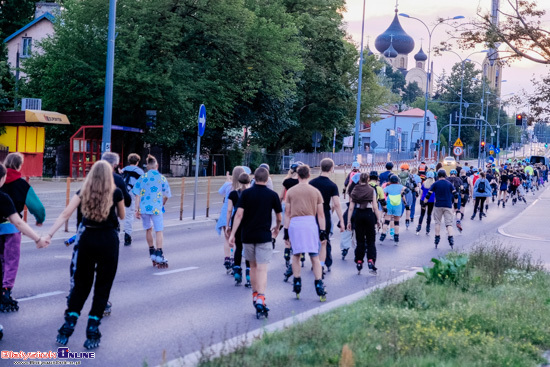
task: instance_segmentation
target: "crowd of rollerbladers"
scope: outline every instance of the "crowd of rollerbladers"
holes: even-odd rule
[[[159,172],[156,157],[148,156],[146,160],[147,173],[137,166],[142,157],[133,153],[128,156],[129,165],[118,171],[119,157],[117,153],[107,152],[90,169],[80,190],[73,196],[65,209],[42,238],[22,220],[24,207],[35,217],[37,226],[42,226],[46,216],[44,206],[30,185],[20,176],[25,157],[19,153],[10,153],[0,167],[0,255],[2,275],[2,292],[0,300],[0,312],[19,311],[18,303],[11,295],[19,265],[21,233],[35,240],[37,248],[47,248],[56,232],[77,211],[77,234],[65,242],[67,246],[74,245],[72,259],[69,266],[70,288],[64,317],[65,321],[58,331],[56,342],[66,346],[93,286],[93,299],[87,322],[85,348],[92,349],[99,346],[101,335],[99,328],[102,317],[109,314],[111,306],[108,300],[117,269],[119,252],[119,236],[121,224],[124,228],[124,246],[132,244],[132,230],[134,217],[141,220],[149,247],[149,255],[154,266],[165,269],[169,264],[163,254],[163,222],[164,204],[171,195],[168,181]],[[0,339],[4,336],[0,325]]]
[[[483,220],[490,206],[504,207],[520,202],[527,203],[526,196],[544,186],[548,180],[548,169],[545,165],[510,159],[500,165],[490,164],[482,168],[459,164],[445,170],[442,164],[427,164],[423,161],[413,168],[408,162],[396,166],[389,161],[384,172],[361,172],[361,165],[355,161],[345,180],[343,190],[345,208],[341,208],[341,198],[339,188],[330,178],[335,169],[333,160],[326,158],[321,161],[321,174],[311,180],[310,168],[301,162],[293,163],[282,183],[282,188],[274,188],[269,175],[269,165],[263,164],[253,173],[246,167],[237,167],[219,191],[224,198],[224,206],[217,224],[217,232],[225,234],[224,250],[225,254],[224,266],[228,274],[233,274],[236,286],[243,283],[252,290],[253,304],[258,318],[269,316],[266,304],[267,270],[279,231],[283,230],[285,271],[283,281],[293,278],[293,291],[298,299],[302,289],[301,270],[308,254],[310,259],[315,280],[313,285],[321,301],[325,301],[327,293],[323,281],[326,272],[330,272],[332,264],[331,235],[339,229],[342,260],[346,258],[350,249],[354,247],[354,260],[359,275],[366,264],[370,274],[377,275],[376,261],[377,257],[376,242],[392,241],[396,247],[399,243],[403,224],[407,229],[412,226],[418,236],[424,231],[427,236],[431,234],[433,217],[434,244],[437,249],[444,234],[451,249],[455,243],[454,234],[456,230],[462,232],[466,206],[472,206],[470,220]]]

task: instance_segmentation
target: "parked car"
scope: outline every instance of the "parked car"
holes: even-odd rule
[[[529,162],[533,165],[539,163],[543,164],[547,166],[549,165],[549,160],[547,157],[543,156],[530,156],[529,158]]]

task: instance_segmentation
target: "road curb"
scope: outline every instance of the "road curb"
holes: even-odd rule
[[[165,362],[156,367],[192,367],[197,366],[200,362],[204,362],[206,357],[209,360],[225,355],[229,354],[240,348],[248,347],[255,341],[261,338],[268,333],[284,330],[289,327],[306,321],[314,316],[326,313],[339,307],[351,304],[365,297],[374,291],[390,285],[400,283],[412,278],[416,275],[416,270],[412,270],[405,274],[358,292],[322,305],[310,310],[265,326],[252,331],[232,338],[212,345],[204,349],[190,353],[182,357]]]

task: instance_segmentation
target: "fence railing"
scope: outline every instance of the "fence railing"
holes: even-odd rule
[[[312,167],[319,167],[322,159],[326,158],[330,158],[334,161],[336,165],[350,165],[354,160],[354,152],[338,152],[334,153],[328,152],[320,152],[318,153],[295,153],[293,161],[295,162],[300,161]],[[414,160],[415,158],[414,152],[392,152],[388,153],[374,153],[362,154],[362,158],[361,160],[363,165],[370,165],[380,163],[385,163],[389,161],[401,161]]]

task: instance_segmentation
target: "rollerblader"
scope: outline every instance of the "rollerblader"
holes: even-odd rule
[[[404,208],[405,210],[405,221],[406,229],[410,226],[411,206],[413,202],[413,192],[416,187],[416,183],[412,175],[409,170],[409,166],[406,162],[400,165],[400,171],[398,174],[400,184],[405,187],[405,196],[404,196],[406,204]]]
[[[242,172],[238,179],[239,186],[229,194],[228,199],[227,218],[226,231],[227,231],[226,235],[228,239],[232,230],[232,225],[234,218],[238,201],[243,191],[249,188],[250,180],[249,175],[244,172]],[[242,284],[242,254],[243,250],[242,237],[240,229],[239,227],[236,231],[233,273],[236,286]],[[250,266],[248,261],[246,261],[247,278],[249,277]],[[247,280],[247,284],[250,282]]]
[[[405,197],[406,188],[399,183],[399,177],[396,175],[391,175],[389,179],[389,185],[384,188],[384,191],[387,196],[387,212],[385,216],[384,223],[380,239],[381,243],[386,237],[386,232],[391,220],[394,225],[394,232],[393,239],[396,246],[398,245],[399,239],[399,224],[401,216],[407,204]]]
[[[322,302],[326,300],[326,293],[322,279],[322,270],[319,258],[320,242],[327,240],[328,237],[325,226],[326,222],[324,217],[323,198],[320,192],[314,187],[308,184],[308,180],[310,176],[310,169],[308,165],[303,165],[297,168],[299,179],[299,184],[290,189],[287,194],[286,201],[286,207],[287,213],[284,226],[285,230],[285,239],[289,240],[292,247],[292,265],[294,280],[294,291],[299,299],[302,284],[300,261],[301,254],[309,253],[313,268],[315,279],[314,283],[316,292]],[[318,224],[316,223],[315,216],[317,216]]]
[[[168,262],[163,253],[163,231],[164,227],[163,220],[164,206],[171,195],[170,187],[168,182],[164,176],[159,173],[157,160],[154,156],[149,155],[146,160],[148,172],[139,178],[132,191],[136,196],[137,218],[142,220],[143,227],[146,231],[146,239],[149,246],[149,252],[153,265],[159,269],[168,267]],[[153,234],[153,228],[155,232],[157,248],[154,247]]]
[[[509,179],[508,171],[504,170],[503,170],[501,175],[500,177],[500,181],[499,190],[497,198],[497,206],[500,206],[501,202],[504,209],[507,201],[508,190],[510,178]]]
[[[470,192],[470,179],[467,175],[466,169],[462,169],[460,172],[461,185],[460,194],[460,202],[461,202],[459,215],[458,220],[462,221],[464,219],[464,215],[465,207],[469,200]],[[458,229],[462,232],[462,226],[458,227],[457,224]]]
[[[385,168],[386,166],[386,171],[380,174],[379,177],[379,185],[383,187],[385,187],[383,185],[388,182],[389,182],[389,179],[392,174],[392,170],[394,166],[395,165],[391,162],[387,162]]]
[[[124,224],[124,245],[127,246],[131,245],[132,241],[133,222],[135,217],[136,208],[135,203],[135,195],[132,191],[133,188],[138,179],[145,173],[138,165],[141,159],[140,155],[133,153],[128,156],[128,161],[129,165],[123,168],[122,172],[122,176],[126,185],[126,187],[131,197],[131,205],[127,209]]]
[[[473,188],[473,197],[475,201],[474,211],[471,220],[475,218],[479,207],[479,217],[480,221],[484,215],[483,211],[486,200],[492,196],[492,190],[489,182],[486,178],[485,173],[481,172],[478,179],[476,181]]]
[[[347,191],[349,192],[348,188],[349,186],[352,182],[353,177],[357,174],[359,174],[360,165],[358,161],[354,161],[351,166],[352,170],[350,172],[347,176],[344,182],[343,194],[345,195]]]
[[[359,182],[355,187],[350,195],[350,210],[348,214],[348,230],[351,230],[352,221],[354,221],[357,246],[355,253],[355,262],[359,275],[363,267],[365,251],[367,255],[367,262],[369,270],[372,274],[376,274],[377,268],[375,267],[376,259],[376,226],[380,227],[379,222],[380,215],[378,209],[377,194],[374,188],[368,184],[369,176],[367,173],[362,173]]]
[[[84,344],[84,348],[91,349],[99,347],[101,335],[98,328],[109,298],[110,291],[116,274],[119,250],[118,225],[117,217],[124,220],[125,210],[122,191],[115,186],[112,174],[112,167],[106,162],[102,160],[96,162],[92,167],[81,189],[71,200],[69,204],[56,220],[48,232],[47,239],[49,243],[57,230],[69,219],[72,214],[80,205],[82,213],[81,233],[78,240],[79,247],[76,260],[77,264],[74,276],[74,285],[68,298],[68,306],[65,312],[65,322],[58,331],[57,342],[62,345],[66,345],[74,330],[77,320],[90,292],[95,279],[95,285],[92,306],[89,314],[86,332],[87,339]]]
[[[421,209],[421,213],[416,230],[416,235],[420,235],[419,234],[422,228],[423,219],[426,214],[426,235],[429,235],[430,230],[430,226],[432,214],[435,202],[435,197],[430,197],[426,203],[425,199],[429,190],[435,181],[434,178],[434,173],[430,170],[426,175],[426,179],[421,186],[421,192],[422,192],[420,200]]]
[[[5,217],[0,223],[0,258],[2,279],[2,289],[0,297],[0,312],[10,312],[19,310],[18,302],[11,296],[11,292],[14,285],[19,265],[21,241],[21,231]],[[45,219],[46,214],[45,209],[33,189],[25,180],[21,178],[21,170],[25,159],[21,153],[9,153],[5,160],[5,170],[4,177],[5,183],[1,186],[0,191],[9,196],[20,218],[22,218],[23,211],[26,205],[31,214],[35,217],[37,226],[41,226]]]
[[[320,191],[323,198],[323,206],[325,218],[325,227],[327,230],[328,235],[332,227],[331,212],[331,203],[338,216],[340,232],[344,232],[344,222],[340,202],[338,186],[334,182],[330,180],[329,176],[334,172],[334,161],[329,158],[325,158],[320,162],[321,166],[321,172],[320,176],[310,181],[310,185],[316,188]],[[329,235],[327,241],[321,243],[321,248],[319,257],[322,268],[326,267],[329,272],[332,265],[331,244]]]
[[[437,250],[440,240],[441,223],[443,218],[447,231],[449,244],[452,250],[454,245],[453,230],[453,202],[457,205],[459,194],[451,183],[446,180],[446,171],[442,169],[438,171],[438,180],[432,185],[424,199],[424,203],[427,203],[431,196],[434,195],[435,199],[434,219],[435,223],[435,247]]]
[[[457,170],[453,169],[450,172],[450,177],[446,178],[453,186],[456,192],[460,195],[462,188],[463,183],[461,179],[456,175],[458,175]],[[461,200],[457,200],[454,205],[455,210],[456,222],[456,226],[459,231],[462,232],[461,217],[460,208],[461,204]]]
[[[237,229],[241,229],[241,235],[244,248],[245,257],[250,263],[250,280],[252,287],[252,296],[257,318],[268,317],[269,309],[266,305],[265,297],[267,285],[267,269],[273,252],[271,239],[277,237],[282,219],[282,209],[280,199],[276,193],[266,187],[269,176],[267,169],[259,167],[254,173],[255,185],[243,191],[239,199],[229,239],[230,245],[235,245]],[[271,228],[273,210],[276,214],[276,222],[275,227]]]
[[[284,219],[286,210],[285,206],[285,202],[287,191],[294,186],[298,184],[298,175],[296,171],[299,166],[303,164],[302,162],[297,162],[292,164],[289,171],[287,175],[282,182],[283,190],[280,195],[280,200],[282,204],[282,219],[284,224]],[[292,277],[291,256],[291,248],[289,240],[285,240],[284,258],[286,266],[286,270],[284,274],[284,281],[286,282],[291,275]]]

